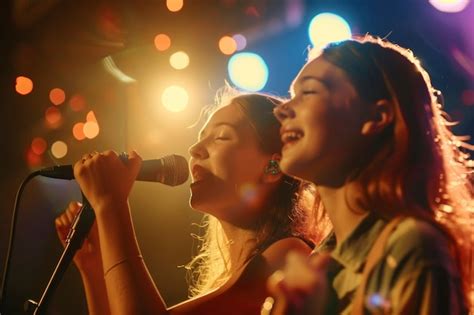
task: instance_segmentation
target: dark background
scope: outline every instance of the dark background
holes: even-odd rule
[[[174,13],[167,11],[164,1],[139,0],[135,1],[92,0],[76,1],[44,0],[27,2],[2,1],[0,11],[0,146],[2,150],[0,172],[0,265],[3,269],[15,193],[23,179],[34,169],[57,164],[71,164],[88,151],[111,149],[119,151],[137,149],[146,160],[175,152],[187,156],[187,148],[195,139],[197,130],[188,126],[195,122],[202,107],[213,101],[215,91],[228,80],[226,66],[228,58],[218,51],[217,42],[221,36],[242,33],[249,39],[246,50],[259,53],[267,62],[271,76],[263,91],[286,96],[290,83],[306,59],[308,45],[307,26],[314,15],[326,11],[342,15],[357,34],[372,33],[411,48],[431,74],[434,86],[443,91],[447,111],[453,119],[462,122],[453,129],[459,134],[474,135],[474,6],[472,2],[463,12],[452,14],[439,12],[426,1],[400,0],[396,1],[236,0],[188,0],[181,11]],[[188,263],[193,252],[193,240],[190,235],[200,230],[191,223],[200,221],[201,215],[191,210],[187,203],[189,194],[187,185],[177,188],[151,183],[137,183],[132,192],[131,201],[137,234],[149,269],[169,306],[186,298],[185,270],[181,266]],[[70,200],[77,200],[81,194],[73,181],[38,178],[29,184],[22,196],[11,273],[7,288],[8,308],[20,313],[22,302],[30,298],[38,300],[61,250],[54,228],[54,219]],[[85,314],[85,303],[78,273],[72,266],[61,285],[50,309],[51,314]],[[78,93],[85,97],[87,104],[83,112],[71,112],[66,104],[59,106],[64,120],[57,129],[48,129],[43,122],[45,109],[51,105],[48,96],[50,90],[56,86],[65,90],[67,99]],[[184,84],[190,88],[190,103],[185,112],[171,113],[156,105],[154,98],[170,83]],[[69,143],[69,154],[58,161],[46,152],[38,164],[32,166],[27,163],[26,154],[33,137],[44,137],[49,144],[59,139]],[[94,110],[101,129],[98,138],[78,142],[71,136],[71,128],[76,121],[84,120],[88,110]],[[121,82],[104,70],[101,60],[110,55],[122,71],[135,79],[135,84]],[[168,64],[169,54],[178,50],[185,50],[191,58],[190,66],[184,70],[172,70]],[[34,80],[33,92],[23,97],[15,92],[15,77],[25,75]],[[166,33],[172,38],[171,50],[159,52],[154,48],[153,39],[157,33]],[[289,14],[296,18],[290,23]]]

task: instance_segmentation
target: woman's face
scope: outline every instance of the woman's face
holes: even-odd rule
[[[263,152],[257,139],[256,132],[250,124],[238,104],[233,103],[216,111],[207,122],[199,134],[198,141],[189,150],[191,155],[190,164],[192,178],[190,203],[193,208],[213,215],[220,219],[232,222],[252,220],[256,210],[254,206],[258,206],[261,195],[259,187],[261,183],[265,167],[270,159],[270,155]]]
[[[288,102],[279,106],[274,112],[281,123],[281,136],[283,143],[281,169],[287,174],[319,184],[332,185],[339,185],[351,169],[360,149],[363,108],[360,104],[357,92],[344,71],[321,57],[317,57],[303,68],[292,84],[292,99]]]

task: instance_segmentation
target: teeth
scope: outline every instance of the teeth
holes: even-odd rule
[[[285,142],[289,142],[299,140],[302,136],[303,135],[302,132],[296,131],[286,131],[282,136],[282,140]]]

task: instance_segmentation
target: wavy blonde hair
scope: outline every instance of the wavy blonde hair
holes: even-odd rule
[[[255,223],[256,237],[249,246],[254,246],[246,261],[262,252],[275,241],[286,237],[295,236],[308,241],[313,238],[312,215],[306,208],[308,195],[299,180],[284,175],[279,184],[271,194],[266,201],[266,210],[259,220]],[[193,297],[217,288],[222,285],[232,276],[229,253],[229,246],[233,241],[227,239],[220,223],[215,217],[206,214],[203,218],[200,235],[193,235],[198,242],[197,254],[187,266],[189,287],[189,296]],[[226,86],[216,97],[216,105],[206,109],[206,116],[208,116],[223,106],[230,104],[237,104],[242,111],[255,132],[255,136],[259,141],[264,153],[280,153],[282,145],[279,132],[279,123],[273,114],[274,107],[283,101],[278,98],[262,94],[244,94]]]
[[[411,51],[385,40],[366,35],[362,37],[333,44],[325,48],[321,54],[322,58],[344,70],[357,90],[364,104],[372,104],[381,99],[388,99],[394,104],[395,116],[391,125],[382,133],[369,152],[365,152],[361,159],[359,167],[348,180],[358,179],[363,196],[362,200],[358,200],[365,209],[369,209],[380,217],[388,219],[398,215],[415,217],[430,222],[441,230],[450,241],[452,252],[460,269],[460,279],[463,283],[465,297],[472,289],[473,272],[472,259],[473,248],[472,225],[474,214],[473,189],[472,178],[474,164],[469,155],[474,147],[465,142],[468,138],[454,135],[450,128],[453,124],[443,109],[442,94],[432,86],[428,73]],[[317,213],[325,211],[320,203],[316,203]]]

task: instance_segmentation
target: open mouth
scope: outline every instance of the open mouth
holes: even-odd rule
[[[284,145],[295,143],[303,137],[303,132],[302,132],[298,130],[286,130],[281,133],[281,139]]]
[[[192,183],[197,183],[202,181],[210,177],[211,173],[210,171],[199,165],[194,165],[192,168],[191,172],[192,176]]]

